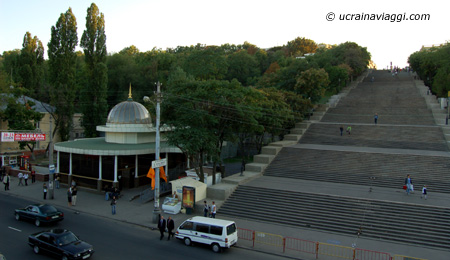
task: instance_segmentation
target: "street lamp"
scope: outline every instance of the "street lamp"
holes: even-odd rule
[[[162,97],[160,90],[160,85],[161,85],[158,81],[156,84],[157,88],[156,95],[156,127],[155,150],[155,160],[159,160],[160,156],[160,105]],[[159,167],[154,168],[155,173],[155,177],[154,202],[154,208],[152,218],[152,223],[157,223],[160,218],[160,214],[161,212],[159,203],[160,187],[160,172]],[[144,101],[148,102],[150,100],[148,97],[144,97]]]

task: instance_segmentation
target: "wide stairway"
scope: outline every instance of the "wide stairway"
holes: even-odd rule
[[[312,122],[297,144],[289,147],[284,147],[266,169],[263,176],[238,187],[219,210],[217,214],[251,220],[349,235],[355,235],[365,238],[405,243],[413,245],[450,250],[450,241],[447,234],[450,229],[450,205],[437,206],[417,203],[412,196],[420,198],[420,190],[424,184],[434,193],[445,194],[450,193],[450,153],[441,127],[435,124],[432,112],[421,95],[411,75],[403,71],[396,78],[384,71],[375,71],[340,100],[336,106],[328,109],[320,121]],[[416,191],[414,195],[407,196],[401,189],[407,174],[411,174]],[[387,198],[376,192],[371,191],[379,188],[386,192],[390,191],[395,195]],[[339,130],[339,126],[352,127],[351,134],[345,133],[341,136]],[[378,125],[374,124],[374,113],[379,114]],[[376,79],[373,83],[369,80],[372,76]],[[360,191],[352,193],[352,189]]]

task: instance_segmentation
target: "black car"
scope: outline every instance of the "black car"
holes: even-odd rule
[[[74,234],[71,231],[63,229],[55,229],[33,234],[28,237],[28,243],[33,249],[36,254],[45,253],[53,256],[63,260],[74,259],[88,259],[94,253],[93,246],[81,240]]]
[[[64,214],[53,206],[46,204],[37,204],[33,205],[30,205],[24,208],[18,209],[15,210],[15,220],[27,220],[34,221],[35,226],[39,226],[43,223],[53,223],[58,222],[64,219]]]

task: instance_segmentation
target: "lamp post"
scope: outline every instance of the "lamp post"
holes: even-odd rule
[[[49,136],[50,134],[49,151],[49,185],[48,190],[49,188],[49,197],[50,199],[54,199],[54,176],[55,168],[53,160],[53,149],[52,130],[52,116],[53,115],[49,114],[49,127],[50,131]]]
[[[160,154],[160,106],[162,95],[161,97],[160,86],[159,80],[156,85],[157,85],[156,98],[156,125],[155,156],[155,160],[159,160]],[[160,173],[159,167],[154,168],[155,174],[154,206],[152,222],[157,223],[160,217],[159,217],[161,212],[159,204],[160,182],[159,172]]]

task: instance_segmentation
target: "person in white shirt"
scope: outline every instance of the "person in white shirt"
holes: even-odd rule
[[[215,218],[216,212],[216,206],[214,201],[212,202],[211,211],[211,217],[214,218]]]

